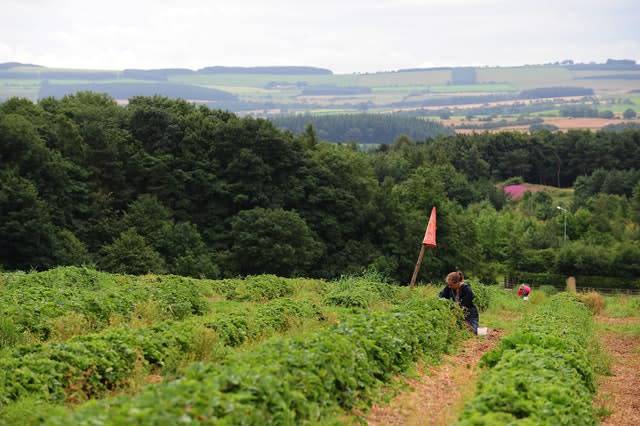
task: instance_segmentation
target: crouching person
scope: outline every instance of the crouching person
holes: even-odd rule
[[[439,293],[439,297],[455,301],[457,303],[463,308],[465,313],[464,320],[466,325],[476,334],[478,333],[479,317],[478,309],[473,302],[474,294],[470,286],[464,282],[464,278],[461,271],[448,273],[446,280],[447,286]]]
[[[522,284],[519,288],[517,294],[517,296],[523,298],[523,300],[528,300],[529,295],[531,292],[531,288],[526,284]]]

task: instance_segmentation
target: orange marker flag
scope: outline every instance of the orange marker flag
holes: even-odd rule
[[[422,244],[427,247],[436,248],[436,209],[437,208],[433,207],[428,223],[425,234]]]
[[[434,205],[431,213],[422,243],[421,248],[417,262],[409,285],[411,288],[415,287],[416,280],[423,258],[426,247],[435,248],[436,246],[436,209]]]

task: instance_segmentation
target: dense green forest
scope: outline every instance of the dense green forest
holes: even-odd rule
[[[372,267],[401,283],[409,282],[432,205],[438,208],[438,248],[427,252],[419,280],[440,280],[446,272],[457,267],[485,283],[509,272],[612,277],[611,284],[637,285],[640,272],[640,130],[595,133],[586,131],[449,135],[416,139],[401,135],[372,151],[360,151],[355,144],[327,144],[310,124],[299,133],[279,129],[274,123],[162,97],[133,97],[127,106],[119,106],[109,96],[83,91],[60,99],[48,98],[35,102],[14,97],[0,104],[0,263],[5,270],[45,269],[58,265],[93,265],[105,271],[137,274],[151,272],[214,278],[263,273],[328,278]],[[498,183],[514,177],[533,183],[576,189],[565,217],[546,191],[529,194],[519,203],[507,199]],[[566,241],[562,234],[566,219]]]
[[[307,114],[303,115],[285,115],[275,116],[270,119],[277,127],[290,130],[295,134],[302,134],[307,125],[312,125],[318,137],[322,140],[336,143],[353,142],[360,144],[387,144],[401,135],[405,135],[414,140],[422,140],[439,135],[453,135],[453,130],[444,126],[436,121],[394,114],[348,114],[314,115]]]

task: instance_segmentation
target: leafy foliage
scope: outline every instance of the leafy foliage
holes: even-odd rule
[[[587,353],[588,341],[593,332],[589,310],[572,294],[562,293],[553,297],[549,303],[543,305],[531,316],[522,320],[518,331],[502,339],[498,348],[484,355],[482,362],[491,368],[481,376],[474,398],[468,401],[458,423],[462,425],[483,424],[511,424],[515,422],[526,424],[597,424],[591,401],[596,388],[592,362]]]
[[[499,287],[480,284],[472,284],[471,288],[474,294],[474,303],[479,311],[479,312],[483,312],[487,310],[491,304],[491,301],[494,296],[493,295],[497,292],[502,290]]]
[[[269,274],[264,275],[250,276],[240,279],[227,279],[211,282],[212,289],[217,292],[223,295],[229,300],[246,301],[265,301],[291,295],[295,292],[295,287],[292,280]]]
[[[146,243],[145,239],[136,233],[134,229],[122,233],[109,245],[103,247],[102,252],[101,266],[105,269],[113,272],[127,274],[144,274],[150,272],[160,273],[164,272],[164,261],[156,251]]]
[[[341,277],[339,280],[327,284],[323,301],[323,304],[347,307],[366,308],[381,300],[394,302],[398,295],[398,287],[384,282],[380,275],[372,271],[368,271],[360,276],[354,275]]]
[[[125,387],[130,377],[140,368],[149,371],[154,368],[172,364],[198,350],[196,334],[200,328],[205,327],[216,331],[214,345],[236,346],[249,340],[253,340],[288,330],[300,324],[303,319],[322,320],[323,316],[317,307],[307,302],[296,302],[285,298],[260,306],[254,316],[249,316],[246,311],[218,315],[208,319],[193,318],[182,321],[163,321],[146,328],[131,328],[127,326],[109,329],[103,333],[76,337],[64,342],[58,343],[23,345],[3,353],[0,362],[4,372],[0,376],[0,407],[29,395],[37,395],[42,399],[55,402],[76,401],[105,396],[107,392]]]
[[[369,402],[373,387],[381,381],[388,381],[395,372],[401,371],[420,356],[435,356],[445,350],[455,339],[461,317],[450,305],[434,299],[414,301],[388,312],[362,312],[332,328],[289,338],[275,338],[247,353],[232,355],[223,365],[195,364],[187,370],[183,379],[148,388],[134,398],[120,397],[105,403],[97,402],[86,405],[65,418],[59,417],[49,419],[49,424],[56,425],[71,421],[76,425],[98,421],[104,424],[128,423],[151,424],[166,422],[188,421],[251,424],[317,422],[338,406],[348,408]]]
[[[193,315],[201,315],[207,311],[207,305],[197,286],[186,279],[175,277],[142,277],[120,276],[101,273],[90,269],[74,267],[65,267],[43,272],[28,274],[14,274],[9,276],[7,284],[0,293],[0,311],[8,323],[12,323],[19,333],[28,332],[40,339],[49,339],[53,329],[53,320],[72,313],[78,313],[88,320],[91,329],[100,330],[106,327],[114,315],[120,315],[128,319],[138,304],[150,301],[157,301],[165,318],[181,319]]]
[[[125,108],[103,93],[79,92],[61,99],[47,98],[35,103],[15,97],[0,104],[0,237],[5,243],[0,249],[0,265],[5,269],[42,270],[61,265],[94,265],[111,272],[143,274],[149,271],[213,278],[265,273],[332,279],[373,266],[398,282],[408,281],[430,206],[438,207],[438,248],[425,258],[419,279],[433,282],[456,268],[490,281],[505,273],[527,272],[609,276],[629,279],[638,275],[638,190],[639,130],[629,129],[618,132],[508,132],[465,135],[418,136],[409,131],[420,121],[369,115],[322,118],[336,126],[347,123],[344,133],[374,135],[382,145],[362,151],[355,144],[335,145],[324,142],[323,130],[303,116],[296,134],[280,129],[270,122],[158,96],[132,98]],[[515,176],[529,182],[568,188],[575,184],[575,201],[563,216],[554,206],[556,199],[540,191],[525,196],[522,202],[507,199],[498,184]],[[388,120],[391,137],[371,129]],[[567,244],[563,244],[564,219],[567,223]]]
[[[307,124],[311,124],[316,130],[321,139],[333,142],[354,142],[362,144],[383,143],[393,140],[403,134],[415,140],[421,140],[441,134],[451,134],[451,130],[434,121],[428,121],[417,118],[388,115],[384,118],[373,114],[350,114],[346,115],[304,115],[273,117],[272,121],[278,126],[289,130],[300,135]]]
[[[231,256],[238,265],[240,272],[244,274],[271,273],[282,275],[296,275],[307,269],[322,254],[322,245],[316,241],[312,232],[297,212],[290,212],[280,209],[269,209],[257,208],[242,211],[232,219],[231,234],[233,241],[230,251]]]

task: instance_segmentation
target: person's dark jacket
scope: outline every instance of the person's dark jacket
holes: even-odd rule
[[[463,284],[460,288],[460,300],[457,301],[465,310],[465,321],[470,321],[471,318],[478,320],[479,318],[479,314],[477,308],[473,302],[474,296],[473,292],[471,288],[468,284]],[[448,287],[446,287],[439,293],[439,297],[456,301],[456,295],[456,291]]]

